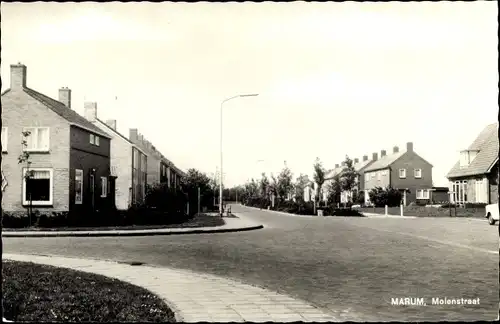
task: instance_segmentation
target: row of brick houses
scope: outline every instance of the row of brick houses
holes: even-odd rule
[[[369,191],[377,187],[385,188],[390,186],[401,191],[404,206],[414,202],[421,204],[429,204],[447,202],[462,204],[470,203],[491,204],[498,202],[499,166],[499,130],[498,123],[487,125],[470,146],[465,150],[461,151],[459,159],[448,173],[449,187],[434,187],[432,179],[432,165],[414,151],[412,142],[407,142],[405,151],[400,151],[399,147],[395,146],[389,155],[386,150],[381,150],[379,158],[378,153],[373,153],[370,160],[366,154],[360,162],[356,157],[353,161],[353,166],[357,174],[355,190],[364,197],[363,202],[368,205],[370,204]],[[344,161],[326,173],[324,188],[328,187],[329,183],[346,168]],[[303,198],[307,201],[313,200],[317,187],[313,182],[305,191]],[[353,193],[348,192],[341,192],[340,202],[352,201]],[[328,191],[324,189],[322,200],[327,201]]]
[[[116,120],[101,121],[98,117],[97,102],[84,102],[84,117],[71,109],[71,90],[66,87],[59,89],[58,101],[27,87],[27,67],[20,63],[11,67],[11,86],[1,94],[2,106],[2,131],[1,135],[2,155],[2,210],[10,212],[24,210],[29,203],[27,192],[31,193],[31,205],[41,212],[81,211],[86,212],[115,207],[122,210],[143,201],[147,184],[167,183],[171,186],[178,186],[184,173],[155,149],[153,145],[138,133],[137,129],[131,129],[128,139],[116,130]],[[29,152],[29,166],[25,163],[18,163],[18,158],[25,151]],[[30,181],[26,181],[25,173],[31,171]],[[29,136],[22,136],[25,131],[29,131]],[[26,145],[21,144],[24,139]]]
[[[391,187],[398,190],[402,193],[402,203],[405,205],[419,201],[423,203],[428,203],[432,201],[442,201],[447,199],[446,193],[444,194],[437,188],[433,187],[432,174],[432,165],[414,151],[413,142],[408,142],[404,151],[400,150],[398,146],[394,146],[392,151],[388,154],[386,150],[380,150],[380,157],[377,151],[373,153],[371,159],[366,154],[361,161],[357,158],[353,159],[353,168],[357,174],[354,191],[363,198],[364,204],[371,205],[369,194],[370,190],[379,187],[384,188]],[[334,180],[335,176],[340,176],[342,172],[347,166],[342,162],[326,173],[324,188],[328,188],[328,183]],[[352,201],[353,193],[343,191],[340,196],[340,202]],[[326,201],[328,193],[327,190],[323,190],[323,195],[322,200]],[[314,189],[311,194],[308,194],[307,200],[314,199]]]

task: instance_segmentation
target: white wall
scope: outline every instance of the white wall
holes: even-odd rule
[[[116,182],[116,190],[115,194],[116,200],[116,207],[120,210],[126,210],[129,206],[130,198],[130,189],[132,185],[132,150],[133,144],[117,134],[99,121],[93,123],[112,137],[111,144],[111,169],[115,171],[117,177]]]

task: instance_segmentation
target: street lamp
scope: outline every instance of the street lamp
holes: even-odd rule
[[[221,102],[220,111],[220,169],[221,175],[220,180],[220,184],[219,209],[220,215],[222,218],[223,214],[223,179],[222,174],[223,176],[223,104],[228,101],[236,98],[243,97],[249,97],[258,96],[258,94],[241,94],[226,99]]]

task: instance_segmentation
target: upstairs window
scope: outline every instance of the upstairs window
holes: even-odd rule
[[[476,156],[478,152],[479,151],[473,150],[465,150],[460,152],[460,166],[461,168],[465,168],[469,166],[469,164],[473,161]]]
[[[93,145],[99,146],[100,145],[99,141],[99,139],[100,141],[99,136],[92,134],[90,134],[89,137],[89,143]]]
[[[402,178],[400,179],[406,178],[406,169],[399,169],[399,178]]]
[[[416,178],[420,178],[422,177],[421,170],[422,169],[414,169],[414,177]]]
[[[49,127],[28,127],[23,129],[24,132],[28,132],[29,134],[25,139],[27,144],[24,150],[32,152],[43,152],[49,150]]]

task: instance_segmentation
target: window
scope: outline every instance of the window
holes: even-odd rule
[[[90,144],[95,144],[95,138],[94,134],[90,134]]]
[[[466,180],[461,180],[463,181],[455,181],[452,186],[453,190],[452,196],[453,202],[458,203],[464,203],[468,202],[467,192],[468,190],[468,184]]]
[[[414,169],[414,177],[417,178],[421,178],[421,169]]]
[[[79,169],[75,169],[75,204],[82,204],[83,200],[83,170]]]
[[[22,130],[30,133],[26,138],[27,145],[23,150],[30,151],[49,151],[49,127],[29,127]]]
[[[378,171],[377,174],[377,180],[380,181],[381,179],[382,171]]]
[[[365,181],[369,181],[369,173],[365,173]]]
[[[28,178],[28,169],[23,168],[23,205],[30,205],[30,196],[32,205],[52,205],[53,199],[53,169],[33,168],[29,168],[30,175]]]
[[[406,178],[406,169],[399,169],[399,178]]]
[[[107,177],[101,177],[101,196],[102,198],[107,197]]]
[[[429,190],[423,189],[418,189],[416,192],[416,198],[419,199],[429,199]]]
[[[7,127],[2,127],[1,134],[1,138],[2,152],[7,152],[7,148],[8,132]]]
[[[95,136],[95,145],[97,146],[101,145],[99,143],[100,139],[99,136]]]
[[[372,172],[371,175],[371,179],[374,179],[375,177],[376,172]]]

